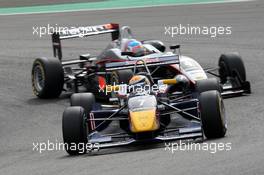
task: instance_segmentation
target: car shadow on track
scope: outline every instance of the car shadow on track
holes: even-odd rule
[[[99,156],[108,155],[122,153],[126,153],[140,151],[150,150],[157,149],[164,147],[164,144],[160,143],[153,143],[145,145],[147,144],[133,145],[132,147],[132,145],[124,147],[112,148],[110,148],[98,151],[88,152],[86,154],[82,155],[70,156],[72,155],[67,155],[66,151],[65,154],[65,155],[61,157],[57,158],[60,159],[78,158],[90,157]]]
[[[145,144],[143,143],[139,143],[123,147],[111,148],[100,150],[99,151],[87,152],[86,154],[82,155],[73,156],[67,155],[61,157],[58,159],[64,159],[80,157],[82,158],[86,157],[90,157],[107,155],[124,153],[135,152],[150,150],[158,149],[162,148],[162,149],[166,150],[166,148],[165,143],[176,143],[180,141],[178,140],[179,141],[170,142],[154,142]],[[187,143],[199,143],[202,141],[200,140],[191,140],[193,141],[187,140],[181,140],[182,142]],[[66,151],[65,154],[67,154]]]
[[[72,94],[73,93],[68,93],[66,94],[67,93],[63,94],[58,98],[46,99],[42,99],[35,97],[36,98],[31,98],[27,100],[26,101],[27,104],[35,106],[33,105],[43,105],[53,103],[65,101],[69,101],[69,99]]]

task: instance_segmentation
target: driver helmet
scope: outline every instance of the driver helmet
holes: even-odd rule
[[[130,79],[129,84],[129,91],[133,94],[149,94],[150,92],[151,87],[150,86],[151,84],[149,80],[146,76],[142,75],[135,75]]]
[[[125,52],[132,52],[133,56],[137,57],[142,56],[144,56],[146,52],[144,47],[141,42],[134,39],[132,39],[128,41],[127,42],[125,46]]]

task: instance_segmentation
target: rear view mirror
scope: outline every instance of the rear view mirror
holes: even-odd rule
[[[179,49],[180,47],[180,45],[174,45],[170,46],[170,49],[174,50],[175,49]]]

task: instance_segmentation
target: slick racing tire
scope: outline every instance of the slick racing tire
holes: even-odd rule
[[[201,115],[202,127],[205,135],[208,139],[215,138],[220,138],[225,136],[227,128],[226,121],[225,111],[223,101],[219,92],[215,90],[211,90],[211,91],[202,92],[200,95],[200,103]]]
[[[88,142],[87,135],[87,129],[86,116],[85,112],[83,108],[78,106],[73,106],[75,107],[69,107],[64,111],[63,116],[62,123],[63,137],[65,149],[69,155],[77,155],[84,154],[87,152],[86,147],[86,143]]]
[[[86,114],[90,113],[91,109],[92,111],[93,106],[95,103],[95,98],[93,94],[91,93],[76,93],[72,95],[71,96],[70,101],[70,105],[73,106],[79,106],[83,108],[85,110]]]
[[[128,85],[130,80],[133,76],[133,71],[129,69],[124,70],[114,71],[111,76],[111,85],[117,85],[124,84]],[[127,132],[130,132],[129,127],[129,122],[125,120],[120,120],[119,122],[120,128]],[[117,98],[119,99],[115,102],[112,103],[114,104],[121,104],[122,99],[118,98],[118,96],[116,92],[111,92],[111,98]]]
[[[96,102],[95,97],[92,93],[76,93],[71,96],[70,101],[71,106],[78,106],[83,108],[87,117],[90,118],[90,113],[92,110]],[[108,127],[108,125],[112,122],[108,121],[105,121],[103,124],[102,121],[93,121],[89,120],[87,124],[88,128],[87,130],[89,134],[91,131],[92,133],[93,129],[97,128],[96,129],[96,131],[101,131]],[[95,106],[98,108],[100,108],[98,104]],[[96,126],[100,125],[99,127],[95,128],[97,127]]]
[[[111,82],[113,86],[115,82],[116,85],[123,84],[128,84],[130,79],[132,78],[133,74],[132,70],[121,70],[117,71],[114,71],[111,76]]]
[[[141,42],[144,44],[149,44],[156,48],[157,49],[161,52],[164,53],[166,49],[166,48],[163,42],[162,42],[158,40],[145,40]]]
[[[54,98],[59,97],[62,91],[64,82],[64,72],[61,64],[59,60],[55,59],[47,58],[38,58],[34,61],[32,69],[32,84],[33,92],[37,97],[42,98]]]
[[[126,69],[128,70],[124,70],[114,71],[111,76],[111,85],[119,85],[124,84],[128,85],[129,84],[129,80],[132,78],[133,74],[132,70]],[[111,96],[109,97],[113,98],[116,98],[117,96],[115,92],[111,92]]]
[[[221,93],[222,92],[222,88],[218,79],[214,78],[210,78],[208,79],[200,80],[196,81],[196,91],[198,91],[200,93],[211,90],[216,90]]]
[[[219,72],[221,83],[225,83],[227,81],[227,77],[233,77],[239,76],[241,81],[243,82],[246,81],[246,73],[245,69],[244,64],[241,58],[238,54],[234,53],[230,53],[228,54],[222,54],[219,59],[218,66],[219,64]]]

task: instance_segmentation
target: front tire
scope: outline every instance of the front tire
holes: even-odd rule
[[[69,155],[76,155],[85,154],[87,150],[86,149],[86,143],[88,142],[87,135],[87,131],[86,114],[83,108],[77,106],[73,107],[67,107],[63,114],[62,126],[63,134],[63,138],[65,146],[65,149]]]
[[[76,106],[81,107],[84,109],[86,116],[90,117],[90,114],[95,105],[96,101],[94,95],[91,93],[76,93],[71,96],[70,101],[71,106]],[[90,133],[94,131],[92,130],[96,128],[96,131],[100,131],[104,129],[108,126],[110,122],[105,122],[102,124],[101,125],[102,121],[92,121],[90,120],[87,122],[88,126],[88,130],[87,128],[88,133]],[[100,105],[97,104],[96,107],[99,108],[100,108]],[[100,127],[97,128],[95,127],[99,125],[100,123]]]
[[[201,115],[202,127],[205,135],[208,139],[215,138],[220,138],[225,136],[227,128],[225,112],[223,101],[219,92],[212,90],[213,91],[208,91],[200,93],[200,103]]]
[[[55,59],[45,58],[39,58],[34,61],[31,74],[32,76],[32,84],[33,92],[37,97],[42,98],[57,98],[61,93],[63,88],[64,82],[64,72],[61,64],[59,60]]]
[[[214,78],[210,78],[208,79],[200,80],[196,81],[196,91],[198,91],[200,93],[212,90],[216,90],[221,93],[222,92],[222,88],[218,79]]]

